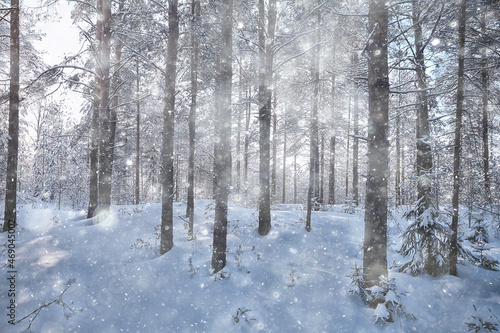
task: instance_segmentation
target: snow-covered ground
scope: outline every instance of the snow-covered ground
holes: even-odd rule
[[[15,282],[16,320],[21,319],[44,304],[57,301],[14,326],[8,324],[10,276],[8,262],[7,233],[2,234],[1,242],[0,301],[1,307],[0,332],[20,332],[27,329],[32,318],[31,332],[300,332],[468,332],[465,322],[473,320],[472,316],[483,318],[500,325],[490,311],[500,318],[500,273],[489,271],[468,264],[459,266],[459,277],[445,276],[438,278],[427,276],[413,277],[391,268],[390,276],[394,277],[406,308],[416,319],[395,317],[393,323],[382,325],[374,323],[373,310],[365,306],[360,299],[350,295],[352,268],[362,263],[363,213],[345,214],[339,205],[330,211],[313,212],[312,232],[306,232],[304,226],[305,212],[298,206],[289,205],[279,206],[273,212],[272,230],[268,236],[260,237],[257,232],[257,210],[231,205],[229,215],[227,265],[222,274],[211,276],[209,270],[211,257],[213,209],[211,201],[197,201],[195,215],[196,240],[188,242],[183,220],[185,204],[175,203],[174,248],[164,256],[159,256],[158,226],[160,222],[160,205],[114,206],[110,217],[97,225],[83,218],[84,212],[59,211],[50,206],[24,205],[19,212],[19,225],[15,234]],[[401,242],[398,236],[408,222],[399,218],[390,220],[389,266],[402,259],[396,252]],[[499,260],[498,241],[493,238],[491,255]],[[67,285],[71,286],[58,301],[58,297]]]

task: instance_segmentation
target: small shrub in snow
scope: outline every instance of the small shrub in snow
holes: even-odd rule
[[[242,245],[239,245],[238,248],[235,253],[235,261],[237,265],[239,271],[241,271],[243,267],[241,263],[242,263],[242,259],[241,258],[244,252]]]
[[[356,204],[355,200],[349,199],[348,199],[343,206],[343,213],[350,214],[355,214],[356,212]]]
[[[471,247],[473,248],[473,252],[477,254],[477,256],[472,255],[472,262],[486,269],[491,270],[496,270],[499,266],[499,262],[491,257],[486,253],[492,248],[488,245],[489,241],[489,237],[488,232],[484,226],[483,219],[481,218],[476,218],[472,227],[471,233],[467,239],[471,242]]]
[[[252,248],[252,252],[256,255],[256,259],[259,260],[261,259],[261,254],[256,252],[256,248],[254,245]]]
[[[450,232],[449,228],[445,223],[443,214],[431,206],[420,215],[418,214],[419,208],[419,203],[417,206],[408,212],[405,217],[412,221],[402,236],[404,240],[399,253],[411,259],[400,267],[400,271],[409,273],[413,275],[417,275],[425,273],[435,276],[445,274],[448,270],[449,263],[448,261],[450,249],[449,244],[449,236]]]
[[[364,277],[362,268],[358,268],[355,262],[355,266],[352,270],[352,274],[347,276],[351,279],[351,287],[349,291],[353,296],[358,296],[365,304],[369,304],[372,300],[372,298],[369,293],[364,287]]]
[[[189,272],[190,278],[193,278],[196,273],[199,269],[200,268],[195,268],[193,262],[192,263],[192,259],[191,256],[188,260],[189,268]]]
[[[251,325],[252,321],[253,321],[257,320],[254,318],[250,318],[248,312],[252,311],[243,307],[244,308],[238,308],[238,309],[235,315],[232,315],[233,319],[233,321],[236,325],[238,323],[243,319],[247,324]]]
[[[159,245],[161,225],[156,225],[158,226],[155,226],[154,234],[154,238],[153,240],[149,239],[148,240],[138,239],[136,241],[130,248],[135,250],[150,249],[157,247]]]
[[[489,332],[498,331],[498,324],[491,321],[494,317],[498,322],[498,318],[492,313],[491,309],[489,309],[491,315],[485,317],[479,314],[469,317],[467,322],[464,323],[468,327],[468,331],[476,333],[485,332]],[[473,306],[475,311],[477,314],[477,310],[474,304]]]
[[[415,319],[414,315],[406,311],[402,301],[402,296],[406,296],[406,294],[398,292],[394,279],[388,279],[381,276],[379,285],[377,285],[367,288],[365,287],[364,276],[362,272],[362,268],[358,268],[356,264],[351,277],[351,284],[350,293],[355,296],[359,296],[365,304],[375,307],[373,315],[375,324],[376,323],[384,324],[388,322],[392,322],[395,315],[403,316],[408,318]]]
[[[153,247],[153,246],[149,240],[144,241],[143,239],[138,239],[135,241],[137,242],[132,245],[131,244],[131,249],[137,249],[135,250],[146,249],[152,249]]]
[[[383,324],[388,322],[392,322],[395,315],[403,316],[411,319],[415,319],[414,315],[406,311],[402,301],[402,296],[406,296],[406,294],[398,292],[394,279],[389,279],[381,276],[380,281],[380,286],[375,286],[368,289],[371,296],[375,299],[375,303],[378,303],[374,313],[374,322]]]
[[[294,273],[297,273],[297,271],[296,269],[292,269],[291,273],[289,274],[291,283],[286,286],[289,288],[290,288],[294,287],[297,280],[301,279],[301,277],[299,274],[298,276]]]

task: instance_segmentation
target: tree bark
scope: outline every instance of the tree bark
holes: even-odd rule
[[[417,174],[417,192],[418,218],[421,219],[424,213],[432,204],[432,182],[430,178],[430,174],[433,166],[432,157],[432,153],[429,134],[429,125],[428,118],[429,110],[427,94],[427,87],[425,69],[424,47],[422,39],[421,14],[420,3],[415,1],[412,5],[412,18],[414,26],[415,49],[414,51],[416,67],[416,74],[418,94],[417,97],[417,121],[416,132],[417,152],[416,156]]]
[[[271,89],[273,70],[273,51],[276,22],[276,0],[270,0],[269,5],[267,19],[267,32],[265,24],[266,20],[264,0],[259,0],[258,6],[259,12],[259,111],[259,128],[260,136],[259,140],[260,156],[259,170],[260,184],[259,209],[259,234],[263,236],[267,235],[271,228],[270,197],[270,138],[272,95]]]
[[[350,200],[349,199],[349,165],[350,160],[349,156],[350,144],[350,135],[351,115],[351,102],[352,96],[350,95],[349,94],[348,113],[347,134],[347,138],[346,157],[346,164],[345,185],[345,193],[346,201]]]
[[[137,109],[136,118],[136,151],[135,172],[135,204],[138,205],[140,204],[140,79],[139,62],[137,59],[136,70],[136,111]]]
[[[251,104],[249,101],[251,97],[251,88],[249,85],[247,95],[247,105],[245,119],[245,125],[244,148],[244,167],[243,176],[244,188],[245,194],[248,189],[248,172],[249,150],[249,146],[250,142],[249,139],[249,135],[251,111]]]
[[[99,158],[99,142],[100,136],[99,123],[100,93],[101,79],[99,75],[96,75],[94,79],[94,92],[91,119],[91,139],[90,162],[89,196],[89,203],[87,213],[87,218],[92,218],[95,214],[99,199],[98,194],[98,190],[99,172],[98,168]],[[97,10],[97,16],[95,36],[96,43],[98,46],[96,50],[96,54],[97,64],[96,73],[99,73],[100,59],[101,55],[100,52],[100,48],[102,36],[102,0],[97,0],[96,6]]]
[[[359,102],[360,96],[358,86],[356,82],[354,85],[354,91],[353,116],[353,151],[352,170],[353,174],[352,182],[352,186],[353,202],[357,207],[359,203],[359,174],[358,170],[359,154],[359,141],[358,137],[359,133]],[[357,52],[352,55],[352,61],[355,69],[358,65],[358,56]]]
[[[371,37],[366,46],[366,55],[368,59],[369,118],[368,123],[368,172],[366,188],[365,217],[364,250],[363,263],[366,287],[380,285],[380,277],[387,277],[387,196],[388,162],[389,156],[388,145],[388,125],[389,91],[387,39],[388,25],[388,9],[385,0],[371,0],[369,4],[369,30]]]
[[[427,241],[424,241],[427,245],[424,261],[424,270],[431,275],[435,275],[439,266],[435,258],[431,240],[434,236],[434,232],[424,219],[430,215],[425,212],[435,205],[433,195],[433,183],[431,177],[431,172],[433,167],[432,152],[430,140],[429,119],[429,106],[428,104],[425,59],[424,52],[425,48],[422,38],[421,10],[419,1],[412,3],[412,18],[414,26],[414,34],[415,48],[414,53],[416,68],[416,82],[418,91],[417,100],[416,146],[417,150],[416,158],[417,174],[417,211],[418,215],[419,231]]]
[[[272,162],[271,176],[272,192],[272,197],[275,197],[276,193],[276,186],[277,180],[276,182],[277,164],[277,112],[276,114],[277,108],[277,104],[276,89],[274,89],[272,93],[273,97],[272,118]]]
[[[297,177],[297,154],[295,151],[294,156],[294,204],[297,204],[297,194],[298,190]]]
[[[199,0],[192,0],[191,5],[191,12],[192,16],[191,27],[191,66],[190,70],[191,88],[191,99],[189,119],[188,129],[189,131],[189,147],[188,170],[188,188],[187,199],[186,216],[188,220],[188,240],[193,240],[194,234],[194,173],[195,163],[194,159],[195,155],[195,140],[196,122],[197,104],[198,82],[198,69],[199,47],[199,37],[198,39],[200,14],[201,9]]]
[[[284,132],[283,137],[284,135],[283,141],[283,158],[282,177],[282,203],[285,204],[286,202],[286,167],[287,147],[287,123],[286,114],[285,112],[285,117],[283,129]]]
[[[239,73],[239,79],[238,94],[239,94],[238,98],[239,104],[237,110],[237,123],[236,154],[237,158],[236,159],[236,183],[235,188],[237,193],[240,194],[241,186],[241,145],[242,111],[244,112],[245,109],[243,105],[243,89],[242,70],[242,66],[240,62]],[[241,48],[240,50],[240,56],[241,54]]]
[[[324,150],[325,152],[324,145],[324,135],[322,135],[321,138],[320,160],[320,165],[319,186],[319,197],[318,201],[322,204],[324,201],[324,164],[325,166],[324,159]]]
[[[488,60],[486,47],[483,47],[481,51],[481,65],[482,69],[481,74],[482,96],[482,146],[484,184],[487,202],[491,202],[491,195],[489,169],[489,124],[488,115],[489,93],[488,87],[489,83],[488,66]],[[483,36],[487,34],[486,25],[486,20],[487,4],[483,4],[484,8],[481,14],[481,31]]]
[[[334,122],[333,120],[335,116],[335,104],[336,100],[335,97],[336,79],[336,75],[332,73],[332,89],[331,96],[332,100],[331,113],[331,130],[332,134],[330,137],[330,153],[329,176],[329,187],[328,204],[333,205],[335,204],[335,142],[336,140],[335,135]],[[335,46],[334,44],[333,56],[335,64]]]
[[[330,141],[330,162],[329,183],[329,204],[334,205],[335,203],[335,176],[336,144],[336,138],[335,136],[331,136]]]
[[[464,73],[465,51],[466,12],[466,0],[462,0],[460,10],[459,24],[458,67],[458,80],[457,95],[456,118],[454,142],[453,178],[452,213],[451,235],[450,252],[450,275],[457,276],[458,246],[458,221],[459,217],[460,167],[461,141],[462,118],[464,97]]]
[[[163,114],[164,118],[163,131],[162,154],[162,202],[161,225],[161,233],[160,254],[162,255],[169,251],[173,246],[173,212],[174,190],[175,186],[174,177],[174,142],[175,108],[176,73],[177,65],[177,52],[179,33],[178,10],[178,0],[169,0],[168,19],[168,25],[169,33],[167,43],[167,54],[165,95],[164,110]]]
[[[354,103],[353,136],[354,134],[353,143],[353,177],[352,182],[353,200],[355,205],[358,206],[359,202],[359,173],[358,169],[359,163],[358,165],[359,159],[359,140],[357,136],[359,135],[359,94],[356,90],[354,98]]]
[[[218,140],[215,146],[215,161],[217,184],[215,191],[215,214],[213,244],[213,251],[211,265],[211,272],[215,274],[224,268],[226,264],[227,232],[227,216],[231,177],[231,96],[232,84],[232,24],[233,0],[222,0],[221,8],[222,20],[221,32],[222,38],[220,64],[220,84],[219,101],[218,105],[219,109],[220,123],[218,127]]]
[[[115,153],[116,130],[117,126],[117,110],[119,103],[119,96],[118,92],[119,88],[122,83],[119,71],[121,63],[123,44],[120,39],[116,38],[115,41],[115,62],[113,70],[112,81],[113,95],[111,98],[111,107],[109,113],[109,119],[110,129],[108,146],[110,147],[109,164],[109,176],[112,180],[113,170],[113,165]],[[115,21],[119,24],[123,18],[124,4],[125,0],[120,0],[119,2],[117,20]],[[111,201],[111,186],[110,188],[110,203]]]
[[[401,150],[401,202],[402,206],[407,204],[407,199],[406,201],[407,196],[406,191],[406,172],[405,174],[406,167],[405,169],[406,164],[405,159],[406,161],[405,154],[405,140],[403,135],[402,139]]]
[[[101,46],[100,69],[100,93],[99,116],[100,131],[99,134],[99,168],[98,195],[98,202],[97,213],[100,222],[108,216],[111,202],[112,153],[111,138],[111,126],[112,118],[110,104],[110,63],[111,41],[111,0],[102,0],[102,31]]]
[[[396,145],[396,164],[395,187],[395,206],[398,207],[402,205],[401,198],[401,133],[400,135],[401,129],[401,121],[399,113],[396,117],[396,137],[395,141]],[[402,96],[400,93],[399,98],[399,106],[403,105],[402,104]],[[398,84],[401,84],[401,75],[399,72],[399,77]]]
[[[16,211],[17,201],[17,191],[19,131],[19,105],[20,101],[19,97],[20,73],[19,69],[20,53],[20,13],[19,0],[11,0],[10,31],[10,76],[9,99],[9,120],[8,131],[9,135],[8,146],[7,172],[6,187],[5,206],[3,230],[5,232],[15,228],[17,225]]]
[[[312,79],[314,86],[310,123],[310,145],[309,176],[309,184],[307,200],[306,231],[311,232],[311,226],[312,210],[319,210],[319,144],[318,115],[319,93],[319,65],[321,48],[319,43],[321,38],[320,30],[321,12],[318,7],[317,12],[316,30],[317,28],[316,41],[316,49],[312,59]]]

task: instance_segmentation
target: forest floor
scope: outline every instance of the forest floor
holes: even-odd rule
[[[401,232],[409,222],[400,217],[402,212],[393,210],[389,225],[389,253],[390,277],[394,278],[404,306],[416,319],[395,315],[394,322],[385,324],[374,323],[374,311],[350,294],[352,269],[362,264],[363,215],[361,209],[347,214],[342,206],[336,206],[327,211],[313,212],[311,233],[306,232],[304,227],[305,213],[301,206],[277,205],[273,211],[272,231],[264,238],[257,235],[257,210],[231,205],[229,213],[227,265],[220,275],[209,275],[212,248],[213,206],[212,201],[197,201],[195,211],[195,240],[188,242],[183,219],[186,204],[175,203],[174,249],[159,257],[159,227],[161,206],[157,204],[133,206],[113,206],[111,216],[98,225],[85,218],[83,212],[55,210],[53,206],[42,204],[23,205],[19,211],[19,225],[15,233],[15,267],[8,266],[7,233],[1,235],[0,303],[1,307],[0,332],[18,332],[29,331],[40,332],[278,332],[468,332],[467,322],[489,321],[500,329],[500,273],[464,263],[459,266],[459,277],[445,276],[436,278],[425,275],[416,277],[398,272],[394,265],[404,260],[397,252],[401,243]],[[35,312],[16,325],[8,324],[10,299],[16,299],[15,321]],[[500,243],[497,237],[491,236],[491,256],[500,260]],[[10,297],[8,291],[14,285],[15,297]]]

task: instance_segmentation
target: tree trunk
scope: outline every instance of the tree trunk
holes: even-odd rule
[[[332,136],[330,140],[330,163],[329,184],[329,204],[334,205],[335,203],[335,172],[336,142],[336,137]]]
[[[359,173],[358,169],[359,163],[358,165],[359,159],[359,140],[357,137],[359,134],[359,94],[356,89],[354,97],[354,103],[353,136],[354,134],[353,143],[353,177],[352,182],[353,200],[355,205],[358,206],[359,202]]]
[[[226,264],[227,232],[227,222],[228,202],[230,189],[231,173],[231,101],[232,79],[232,24],[233,0],[222,0],[221,7],[222,20],[221,33],[222,36],[220,73],[219,112],[220,119],[224,120],[218,127],[219,129],[217,134],[219,139],[215,145],[215,161],[217,184],[215,191],[215,214],[213,244],[213,252],[211,264],[211,272],[215,274],[224,268]]]
[[[324,137],[322,134],[321,139],[320,159],[320,167],[319,186],[319,198],[318,202],[322,204],[324,201],[324,163]]]
[[[112,151],[111,140],[111,126],[112,118],[110,104],[110,63],[111,41],[111,0],[102,0],[102,33],[101,46],[100,69],[100,93],[99,116],[100,131],[99,136],[99,168],[98,195],[98,202],[97,213],[99,217],[98,223],[108,216],[111,202]]]
[[[110,129],[108,146],[110,147],[109,164],[109,176],[112,180],[113,169],[113,165],[115,153],[114,149],[115,145],[116,138],[117,118],[117,110],[119,102],[118,92],[119,88],[122,83],[119,71],[121,64],[122,52],[123,44],[120,39],[117,38],[115,41],[115,62],[113,70],[112,81],[113,95],[111,98],[111,106],[109,114],[109,119]],[[124,5],[125,0],[120,0],[118,10],[117,23],[121,22],[123,17]],[[111,186],[110,188],[110,203],[111,201]]]
[[[402,202],[401,201],[401,154],[400,131],[400,118],[398,115],[396,118],[396,165],[395,186],[395,190],[396,194],[395,203],[396,207],[397,207],[401,206]]]
[[[244,112],[245,108],[243,106],[243,89],[242,70],[242,66],[240,63],[239,72],[239,79],[238,94],[239,94],[238,98],[239,104],[237,110],[237,127],[236,150],[236,184],[235,188],[237,193],[240,194],[241,186],[241,133],[242,123],[241,125],[242,117],[242,111]],[[240,56],[241,54],[241,48],[240,50]]]
[[[457,104],[456,109],[456,120],[454,142],[453,179],[452,212],[451,239],[450,250],[450,275],[457,276],[458,246],[458,225],[459,213],[460,169],[461,137],[462,119],[464,96],[464,78],[465,46],[466,16],[466,0],[462,0],[461,4],[459,22],[458,70]]]
[[[175,202],[178,202],[179,200],[179,182],[180,184],[179,177],[179,170],[180,158],[179,149],[177,145],[176,149],[177,147],[174,157],[175,155],[175,164],[174,168],[175,180],[175,188],[174,192],[175,196]]]
[[[482,144],[483,166],[483,171],[486,200],[491,203],[490,177],[489,176],[489,128],[488,111],[489,97],[488,86],[489,84],[487,50],[484,46],[481,51],[481,65],[482,69],[481,73],[482,95]],[[481,17],[481,31],[483,36],[487,34],[486,25],[486,18],[487,4],[482,4],[486,7],[482,10]]]
[[[353,117],[353,162],[352,171],[353,169],[352,188],[353,200],[355,205],[358,206],[359,202],[359,174],[358,170],[359,152],[359,140],[357,136],[359,135],[359,102],[360,96],[358,86],[356,82],[354,85],[354,94]],[[358,65],[358,54],[354,53],[352,57],[352,61],[355,69]]]
[[[277,161],[277,107],[276,86],[272,93],[273,97],[272,118],[272,161],[271,177],[272,191],[272,197],[276,197],[276,183]]]
[[[417,103],[417,123],[416,130],[417,152],[416,156],[417,174],[417,191],[418,219],[421,220],[424,213],[432,204],[432,182],[430,178],[431,169],[433,165],[432,160],[432,153],[429,134],[429,128],[428,115],[429,111],[427,93],[427,89],[425,69],[424,48],[422,40],[421,14],[420,3],[415,1],[412,5],[412,17],[414,26],[415,50],[416,75],[418,92]]]
[[[388,161],[389,157],[388,144],[388,125],[389,91],[387,39],[388,25],[388,9],[384,0],[371,0],[369,4],[369,31],[371,35],[371,41],[366,46],[366,55],[368,59],[369,118],[368,123],[368,172],[366,188],[365,217],[364,250],[363,263],[366,287],[380,285],[380,277],[388,277],[387,264],[387,197]]]
[[[259,140],[260,154],[259,172],[260,182],[259,211],[259,234],[262,236],[267,235],[271,228],[270,197],[270,143],[271,109],[272,97],[271,85],[272,81],[273,51],[276,22],[276,0],[270,0],[269,4],[267,22],[267,36],[265,22],[266,22],[264,0],[259,0],[259,81],[259,126],[260,136]]]
[[[15,228],[17,224],[16,214],[17,198],[18,153],[19,137],[19,84],[20,74],[19,70],[20,50],[20,19],[19,21],[20,13],[19,0],[11,0],[10,33],[10,77],[9,100],[9,122],[8,129],[9,133],[6,188],[5,207],[3,230],[5,232]]]
[[[200,14],[200,0],[192,0],[191,5],[192,20],[191,23],[191,66],[190,70],[191,88],[191,99],[189,119],[188,129],[189,131],[189,147],[188,170],[188,186],[187,201],[186,216],[188,220],[188,241],[193,240],[194,234],[194,173],[195,163],[194,159],[195,155],[195,137],[196,121],[197,103],[198,79],[199,37],[198,39]]]
[[[246,101],[247,99],[247,104],[245,122],[245,126],[244,149],[244,169],[243,176],[244,188],[245,194],[248,189],[248,177],[249,145],[249,132],[250,126],[251,108],[251,104],[249,101],[251,97],[251,87],[248,87],[248,91]]]
[[[169,0],[168,25],[169,33],[167,42],[166,77],[164,115],[162,151],[162,201],[161,224],[161,233],[160,254],[162,255],[169,251],[173,246],[173,212],[174,190],[175,185],[174,180],[174,136],[175,114],[175,100],[177,57],[177,51],[179,34],[178,11],[178,0]]]
[[[429,208],[434,208],[434,203],[431,173],[433,166],[430,138],[429,121],[428,122],[429,112],[425,66],[425,60],[424,53],[425,47],[422,40],[421,10],[419,1],[412,4],[412,18],[414,26],[416,76],[418,93],[417,98],[417,109],[416,140],[417,152],[416,156],[417,176],[417,206],[419,231],[424,239],[424,243],[427,244],[424,261],[424,270],[431,275],[435,275],[439,266],[435,256],[432,253],[436,250],[432,248],[434,233],[433,227],[426,221],[431,215],[426,212]]]
[[[350,161],[349,157],[350,143],[350,133],[351,113],[351,102],[352,96],[350,95],[349,94],[348,113],[347,136],[346,159],[346,165],[345,186],[345,193],[346,201],[349,200],[349,167]]]
[[[285,112],[285,117],[283,129],[284,132],[283,137],[284,135],[283,148],[283,159],[282,178],[282,203],[285,204],[286,202],[286,165],[287,145],[287,123],[286,114]]]
[[[396,136],[395,140],[396,146],[396,164],[395,187],[395,206],[398,207],[402,205],[401,198],[401,141],[401,121],[399,113],[396,117]],[[402,106],[402,96],[400,93],[399,97],[399,101],[398,106]],[[398,84],[401,84],[401,73],[399,73],[399,77]]]
[[[99,199],[98,194],[98,190],[99,172],[98,168],[99,158],[99,138],[100,140],[99,121],[100,95],[101,79],[99,75],[96,75],[94,79],[94,92],[91,119],[91,139],[90,162],[89,196],[89,203],[87,213],[87,219],[95,216]],[[102,37],[102,0],[97,0],[97,16],[95,38],[97,44],[100,48]],[[99,48],[96,51],[97,64],[96,73],[99,73],[99,68],[101,53]]]
[[[295,151],[294,156],[294,204],[297,204],[297,192],[298,188],[297,181],[297,154]]]
[[[61,210],[61,206],[62,192],[63,189],[62,184],[63,178],[62,180],[63,164],[63,155],[61,149],[61,147],[59,147],[58,156],[59,154],[59,159],[58,178],[58,201],[57,210]]]
[[[136,70],[137,79],[136,82],[136,108],[137,112],[136,117],[136,153],[135,174],[135,204],[138,205],[140,204],[140,77],[139,66],[139,62],[137,59]]]
[[[407,204],[406,195],[406,189],[405,164],[406,166],[405,157],[405,146],[404,141],[405,143],[404,136],[402,137],[401,152],[401,202],[402,206]]]
[[[333,134],[331,135],[330,140],[330,155],[329,176],[329,191],[328,204],[333,205],[335,204],[335,142],[336,140],[334,130],[334,122],[333,120],[335,116],[335,101],[336,76],[334,73],[331,78],[332,82],[332,90],[331,94],[332,102],[331,120],[332,126],[331,130]],[[335,62],[335,47],[333,52],[334,64]]]
[[[321,12],[318,7],[317,12],[316,30],[317,28],[316,41],[316,49],[312,59],[313,63],[312,70],[312,79],[314,86],[310,123],[310,138],[309,185],[307,201],[306,227],[306,231],[311,232],[311,224],[312,210],[319,210],[319,151],[318,140],[319,142],[318,117],[319,91],[319,65],[321,48],[319,43],[321,38],[320,30]]]

